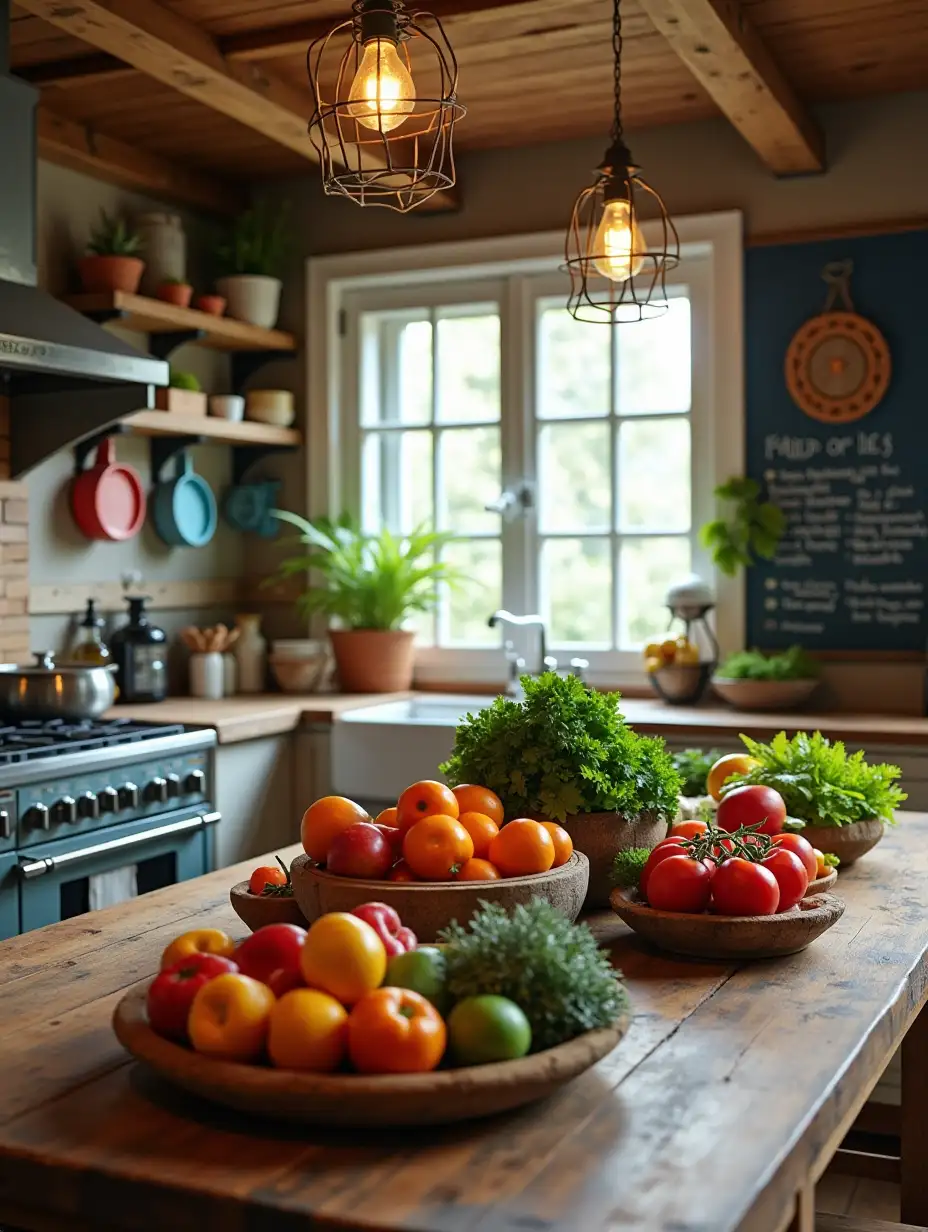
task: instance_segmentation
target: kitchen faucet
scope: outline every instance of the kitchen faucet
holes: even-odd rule
[[[516,627],[537,627],[539,631],[539,656],[540,666],[535,674],[539,675],[547,671],[557,671],[558,666],[557,659],[546,653],[546,629],[542,616],[535,614],[516,616],[503,608],[493,613],[488,620],[489,627],[493,628],[500,624],[506,624]],[[509,671],[506,691],[508,696],[519,698],[523,695],[518,679],[525,668],[525,661],[517,654],[511,641],[507,640],[504,645]],[[585,671],[590,667],[588,660],[580,658],[572,658],[569,665],[571,672],[583,680]]]

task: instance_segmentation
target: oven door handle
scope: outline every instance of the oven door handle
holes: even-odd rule
[[[97,844],[71,852],[49,857],[20,857],[19,874],[25,880],[30,880],[60,869],[75,867],[98,856],[141,846],[160,839],[198,830],[222,820],[219,812],[210,812],[167,824],[135,834]]]

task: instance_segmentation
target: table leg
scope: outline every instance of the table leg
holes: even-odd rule
[[[815,1232],[815,1189],[813,1181],[808,1181],[797,1194],[794,1215],[787,1232]]]
[[[928,1226],[928,1134],[926,1130],[925,1119],[928,1108],[928,1005],[923,1007],[903,1040],[901,1068],[901,1221],[906,1224]]]

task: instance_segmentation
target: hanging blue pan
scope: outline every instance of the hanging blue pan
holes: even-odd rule
[[[211,540],[217,528],[217,508],[213,492],[204,478],[195,472],[189,454],[184,450],[174,455],[175,475],[173,479],[159,480],[151,495],[150,500],[154,523],[159,536],[171,546],[202,547]]]

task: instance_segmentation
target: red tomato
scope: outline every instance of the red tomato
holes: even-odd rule
[[[818,861],[815,848],[803,837],[799,834],[793,833],[784,833],[774,837],[773,844],[790,850],[801,860],[806,870],[810,882],[817,878]]]
[[[655,865],[648,882],[648,902],[654,909],[678,912],[703,912],[708,905],[713,877],[704,863],[685,855],[673,855]]]
[[[808,889],[809,877],[803,862],[798,855],[787,849],[780,848],[773,851],[760,863],[773,874],[779,887],[779,904],[777,910],[781,912],[788,910],[800,901]]]
[[[180,1040],[186,1039],[189,1009],[198,990],[208,982],[220,975],[237,972],[237,964],[228,958],[208,953],[195,953],[178,961],[175,965],[161,972],[149,987],[147,995],[147,1010],[150,1026],[158,1034]]]
[[[732,832],[743,826],[752,826],[763,823],[759,832],[774,835],[781,832],[786,815],[786,807],[780,794],[773,789],[762,785],[749,785],[733,789],[725,794],[717,810],[716,823],[720,829]]]
[[[255,895],[262,895],[266,886],[282,886],[287,884],[287,876],[283,869],[278,866],[262,866],[255,869],[251,875],[249,882],[249,892]]]
[[[697,820],[689,820],[676,823],[671,827],[669,838],[691,838],[703,835],[708,832],[709,828],[706,822]]]
[[[768,915],[776,913],[779,903],[780,894],[777,879],[769,869],[738,857],[732,857],[724,862],[718,869],[711,883],[713,909],[720,914],[735,916]]]
[[[668,839],[661,842],[652,850],[642,871],[639,882],[639,889],[641,894],[647,898],[647,889],[651,873],[656,866],[665,859],[673,855],[683,855],[687,853],[678,840],[672,840]]]

